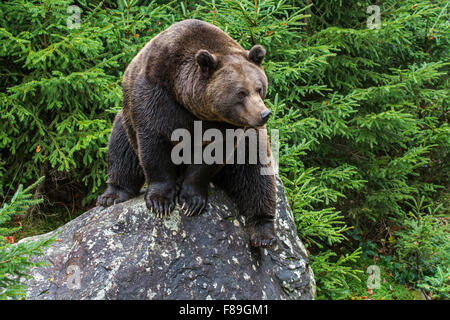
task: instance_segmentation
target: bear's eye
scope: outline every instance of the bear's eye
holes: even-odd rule
[[[242,91],[239,91],[237,95],[240,100],[241,98],[241,100],[245,98],[247,95],[247,93],[246,92],[241,90]]]
[[[259,95],[262,96],[262,88],[257,88],[256,90]]]

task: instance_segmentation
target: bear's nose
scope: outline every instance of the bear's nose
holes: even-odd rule
[[[267,122],[271,114],[271,111],[266,109],[266,110],[261,113],[261,117],[265,124]]]

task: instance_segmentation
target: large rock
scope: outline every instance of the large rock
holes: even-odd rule
[[[32,269],[33,278],[27,281],[28,288],[27,299],[312,299],[315,294],[315,284],[305,249],[297,235],[292,214],[287,202],[282,184],[278,178],[276,228],[278,239],[275,249],[256,249],[249,247],[248,235],[243,227],[245,220],[237,216],[237,212],[227,196],[220,189],[212,188],[206,212],[197,217],[186,217],[176,209],[169,218],[162,220],[157,218],[147,210],[142,196],[108,208],[96,207],[92,209],[51,233],[39,237],[57,234],[58,241],[44,251],[44,255],[37,259],[50,261],[49,266]]]

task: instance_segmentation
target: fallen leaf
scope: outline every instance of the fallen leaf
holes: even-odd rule
[[[8,243],[13,244],[15,243],[15,235],[11,236],[5,236],[4,238]]]

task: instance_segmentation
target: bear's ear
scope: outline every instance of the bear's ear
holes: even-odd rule
[[[196,60],[200,67],[203,73],[210,73],[216,69],[217,65],[217,57],[206,50],[199,50],[196,54],[195,56]]]
[[[250,50],[248,54],[248,59],[258,65],[261,65],[263,59],[266,53],[265,49],[260,45],[254,45]]]

